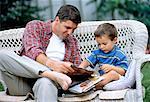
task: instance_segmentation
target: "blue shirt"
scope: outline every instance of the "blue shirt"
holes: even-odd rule
[[[128,68],[128,63],[127,58],[123,51],[119,48],[116,46],[114,46],[113,50],[107,53],[104,52],[100,49],[99,49],[92,51],[91,55],[85,59],[92,65],[90,66],[95,67],[97,63],[99,66],[99,67],[103,64],[108,64],[120,67],[124,69],[125,70],[129,69]],[[104,71],[100,70],[100,72],[99,70],[100,74],[104,74]]]

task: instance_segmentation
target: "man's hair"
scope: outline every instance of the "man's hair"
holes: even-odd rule
[[[74,6],[72,5],[65,5],[61,6],[56,15],[56,18],[58,16],[61,22],[62,21],[70,20],[75,23],[77,23],[75,24],[81,23],[81,18],[79,10]]]
[[[108,34],[108,36],[112,41],[116,36],[117,38],[117,32],[116,27],[112,24],[108,23],[104,23],[100,25],[99,25],[94,33],[95,37],[100,37],[106,34],[107,36]]]

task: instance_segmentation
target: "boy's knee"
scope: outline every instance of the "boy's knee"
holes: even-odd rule
[[[120,74],[113,70],[109,72],[109,74],[111,77],[115,77],[112,79],[117,80],[120,78]]]
[[[115,71],[113,70],[109,72],[109,74],[113,75],[117,75],[119,74]]]

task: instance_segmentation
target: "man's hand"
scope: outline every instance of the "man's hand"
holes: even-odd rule
[[[69,73],[73,73],[74,71],[71,67],[72,63],[70,62],[57,61],[49,59],[46,61],[46,66],[47,66],[53,70],[58,72],[66,74]]]

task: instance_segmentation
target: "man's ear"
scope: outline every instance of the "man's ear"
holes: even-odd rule
[[[56,16],[55,20],[56,22],[60,22],[60,20],[58,16]]]

